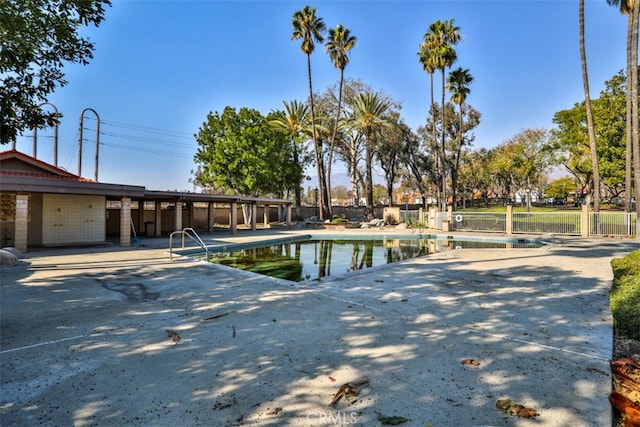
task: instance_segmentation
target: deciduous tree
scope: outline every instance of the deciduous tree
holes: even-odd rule
[[[231,107],[226,107],[222,114],[211,112],[195,136],[199,147],[194,158],[199,167],[194,181],[195,185],[205,188],[213,187],[224,188],[229,193],[250,196],[268,196],[283,197],[286,192],[294,190],[300,184],[302,169],[292,161],[292,143],[287,133],[274,127],[269,123],[276,117],[272,115],[265,117],[256,110],[243,107],[238,111]]]
[[[87,64],[93,56],[94,44],[79,34],[81,27],[91,25],[99,26],[104,19],[105,7],[112,5],[109,0],[90,0],[78,1],[56,0],[1,0],[0,5],[0,144],[15,142],[17,135],[25,130],[55,125],[60,119],[55,112],[45,112],[40,107],[57,87],[61,87],[67,84],[63,70],[65,63]]]

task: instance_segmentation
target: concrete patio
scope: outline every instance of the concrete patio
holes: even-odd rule
[[[640,247],[634,240],[568,238],[562,244],[536,249],[455,250],[314,282],[296,284],[243,273],[184,257],[168,258],[167,239],[143,239],[141,248],[99,247],[34,251],[16,265],[2,267],[0,292],[0,425],[5,426],[225,426],[258,425],[262,426],[381,425],[385,417],[404,417],[408,426],[604,426],[611,425],[609,359],[612,354],[612,321],[607,296],[612,278],[610,260]],[[235,237],[221,233],[203,236],[207,243],[242,241],[297,233],[293,231],[241,233]],[[540,415],[530,419],[511,416],[496,408],[496,401],[505,398],[536,410]],[[328,406],[342,384],[367,377],[358,396]],[[181,338],[175,343],[166,330],[175,331]],[[463,359],[477,360],[479,366],[461,364]]]

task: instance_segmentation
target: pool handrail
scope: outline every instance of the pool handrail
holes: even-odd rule
[[[187,227],[182,230],[178,230],[171,233],[169,241],[170,259],[172,259],[173,251],[173,236],[177,234],[182,234],[182,249],[186,248],[185,247],[185,236],[189,237],[199,245],[205,251],[205,255],[207,260],[209,259],[208,252],[208,248],[197,233],[193,228]]]

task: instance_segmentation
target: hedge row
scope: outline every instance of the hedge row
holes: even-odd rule
[[[640,340],[640,250],[637,250],[622,258],[613,259],[611,263],[614,276],[613,282],[609,297],[610,301],[610,307],[618,335],[637,340]]]

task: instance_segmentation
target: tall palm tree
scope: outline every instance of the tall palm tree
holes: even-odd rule
[[[459,107],[457,137],[457,141],[455,151],[454,167],[452,169],[452,195],[453,209],[457,209],[457,200],[456,198],[458,171],[460,160],[461,151],[463,144],[464,132],[463,109],[467,96],[470,92],[469,85],[473,82],[473,78],[468,69],[463,69],[460,67],[449,74],[447,85],[449,92],[451,92],[451,101]]]
[[[584,0],[579,0],[579,24],[580,46],[580,53],[582,69],[583,85],[585,97],[585,103],[587,119],[587,128],[590,148],[593,173],[593,208],[595,212],[599,212],[600,194],[600,179],[598,159],[592,108],[590,96],[586,55],[584,32]]]
[[[328,198],[324,165],[324,156],[322,150],[322,143],[318,138],[316,131],[312,82],[310,55],[315,49],[315,42],[322,43],[324,40],[324,34],[326,31],[326,27],[322,19],[316,16],[317,9],[307,5],[302,10],[297,11],[293,14],[292,25],[293,29],[292,40],[302,39],[301,48],[302,52],[306,55],[309,89],[311,122],[312,130],[312,139],[314,147],[318,181],[320,209],[319,216],[322,219],[329,214]]]
[[[419,46],[418,57],[419,55],[419,61],[423,66],[423,70],[429,74],[430,86],[430,100],[429,113],[432,117],[434,119],[436,108],[435,109],[434,88],[434,75],[437,68],[434,59],[435,55],[433,51],[431,40],[432,36],[431,32],[427,31],[423,37],[423,41]],[[432,120],[431,130],[433,143],[437,140],[436,127],[436,121]],[[435,170],[436,168],[436,176],[440,176],[440,164],[441,156],[436,154]],[[438,200],[441,200],[440,193],[440,185],[436,185]]]
[[[442,126],[441,145],[440,149],[441,153],[442,178],[441,201],[443,210],[446,206],[446,173],[444,173],[445,157],[445,140],[446,132],[444,132],[445,124],[445,77],[446,69],[452,66],[457,60],[457,53],[453,47],[461,40],[460,28],[455,25],[455,19],[445,21],[436,20],[429,26],[429,30],[425,37],[426,48],[431,57],[431,66],[441,71],[442,80],[442,88],[441,86],[442,98],[441,118]]]
[[[374,145],[376,134],[381,128],[393,126],[393,122],[388,115],[393,105],[392,101],[379,93],[367,92],[357,94],[353,101],[353,113],[349,120],[351,125],[364,135],[365,139],[365,187],[367,206],[371,211],[373,207],[373,179],[372,174],[374,150]]]
[[[300,164],[299,154],[301,140],[307,136],[311,135],[309,112],[308,104],[295,100],[290,102],[283,102],[285,110],[283,115],[276,119],[271,120],[270,124],[286,132],[290,136],[292,147],[292,161],[296,167],[302,167]],[[295,190],[295,198],[296,208],[299,209],[301,205],[301,196],[300,183],[297,183]]]
[[[635,183],[635,193],[636,201],[640,201],[640,147],[638,123],[639,110],[638,101],[638,35],[640,4],[640,0],[607,0],[608,4],[619,7],[621,13],[627,15],[627,65],[626,70],[627,86],[626,109],[626,164],[625,191],[627,195],[625,205],[626,212],[631,212],[632,166],[634,171]],[[636,212],[640,213],[640,204],[636,203]],[[640,237],[640,231],[635,234]]]
[[[349,62],[349,58],[347,54],[356,44],[357,38],[351,35],[351,31],[339,24],[333,29],[329,29],[329,36],[326,43],[326,49],[334,66],[340,70],[340,77],[338,93],[338,100],[337,109],[332,136],[330,142],[330,146],[327,167],[327,183],[329,198],[331,193],[331,168],[333,155],[340,118],[343,92],[344,74],[344,70]]]

